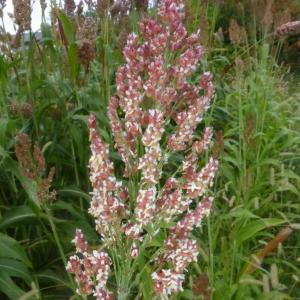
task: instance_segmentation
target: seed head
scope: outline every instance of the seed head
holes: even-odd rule
[[[277,28],[276,31],[277,36],[282,37],[284,37],[290,35],[295,34],[299,32],[300,32],[300,21],[295,21],[293,22],[289,22],[282,25]]]
[[[15,23],[19,26],[19,30],[22,32],[26,30],[30,30],[31,26],[31,4],[30,0],[13,0],[14,11],[13,13],[15,21]]]

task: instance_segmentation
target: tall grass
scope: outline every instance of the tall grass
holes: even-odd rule
[[[299,269],[290,263],[297,260],[297,255],[294,251],[300,246],[295,243],[299,237],[297,230],[292,233],[288,241],[283,243],[277,253],[268,253],[268,257],[258,263],[259,259],[252,258],[285,226],[299,222],[299,175],[294,171],[299,161],[299,155],[293,151],[299,147],[299,137],[297,133],[299,124],[293,112],[294,100],[287,95],[284,81],[278,75],[281,71],[268,56],[268,44],[262,43],[257,48],[257,58],[247,57],[245,63],[239,62],[231,73],[231,81],[229,85],[223,81],[219,96],[220,101],[213,112],[213,118],[223,133],[224,148],[222,156],[218,210],[211,221],[211,226],[208,228],[213,239],[208,246],[208,252],[213,260],[213,268],[209,269],[209,274],[215,288],[215,299],[252,299],[278,297],[275,299],[284,299],[288,296],[297,295],[296,281],[299,274]],[[278,275],[280,283],[270,287],[270,293],[265,285]],[[270,270],[273,263],[277,266],[278,274],[272,274]],[[247,271],[248,265],[257,265],[251,274]],[[265,290],[265,296],[261,295]]]

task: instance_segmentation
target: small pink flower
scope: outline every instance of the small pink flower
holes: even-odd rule
[[[79,274],[81,271],[81,261],[78,256],[74,255],[69,258],[66,268],[68,272],[76,274]]]
[[[186,176],[186,181],[184,185],[183,184],[183,189],[185,189],[188,197],[192,199],[198,198],[199,197],[205,194],[210,186],[212,185],[214,177],[218,167],[218,161],[211,157],[209,161],[206,165],[199,173],[195,173],[195,169],[190,169],[190,174],[189,172]]]
[[[212,138],[213,132],[212,128],[208,127],[206,127],[204,132],[203,137],[202,139],[194,142],[192,146],[192,150],[198,154],[198,155],[202,154],[203,151],[208,149],[208,147],[210,144]]]
[[[80,253],[81,259],[76,255],[70,257],[66,268],[68,272],[75,274],[75,279],[79,287],[78,292],[81,295],[85,295],[85,296],[93,294],[100,299],[112,299],[112,294],[108,292],[105,288],[109,275],[111,263],[111,259],[106,252],[94,250],[91,254],[87,252],[87,247],[88,245],[81,230],[76,230],[75,242],[77,246],[76,247],[77,252]],[[100,298],[104,295],[101,291],[106,291],[109,298]],[[100,292],[99,287],[103,288]],[[96,285],[96,290],[93,289]]]
[[[135,258],[138,257],[139,253],[139,249],[136,243],[134,242],[131,248],[131,257]]]
[[[77,253],[78,252],[83,253],[87,251],[87,241],[85,239],[81,229],[76,229],[76,233],[75,238],[73,241],[75,244]]]
[[[172,265],[175,272],[182,273],[186,270],[186,268],[191,262],[196,261],[197,261],[197,257],[199,252],[198,250],[197,243],[195,240],[186,239],[184,240],[180,240],[177,245],[176,250],[170,253],[166,258],[168,260],[172,261]]]
[[[160,272],[154,272],[152,275],[152,279],[154,283],[154,288],[156,293],[162,297],[162,299],[168,299],[168,298],[172,293],[176,293],[183,290],[182,285],[184,280],[184,276],[183,274],[174,272],[170,270],[164,269]]]
[[[97,285],[95,290],[93,294],[94,298],[95,296],[97,300],[112,300],[114,299],[112,293],[110,292],[105,288],[101,285]]]
[[[75,279],[79,287],[78,291],[77,289],[78,294],[85,296],[91,295],[93,291],[93,283],[90,277],[84,271],[76,275]]]
[[[140,189],[137,197],[135,213],[136,219],[137,224],[142,228],[151,222],[154,216],[155,205],[156,189],[157,188],[152,187],[150,189],[144,190]]]

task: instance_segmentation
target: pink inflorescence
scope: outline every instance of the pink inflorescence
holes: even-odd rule
[[[92,113],[88,121],[92,156],[89,163],[91,184],[93,188],[91,205],[89,212],[95,219],[96,227],[108,252],[113,247],[123,239],[124,245],[130,245],[128,254],[133,259],[137,257],[145,240],[149,241],[160,230],[161,224],[168,224],[168,234],[162,250],[152,263],[154,270],[152,275],[154,290],[161,298],[167,298],[172,294],[182,290],[186,270],[190,263],[197,260],[198,254],[197,240],[190,239],[190,234],[193,229],[201,226],[202,220],[208,216],[214,199],[207,195],[213,183],[218,166],[218,161],[212,157],[201,167],[200,156],[209,149],[213,134],[213,129],[207,126],[199,136],[198,128],[210,106],[214,93],[211,74],[207,71],[197,78],[194,74],[198,69],[203,50],[199,44],[200,32],[198,31],[189,35],[183,24],[184,8],[182,0],[161,0],[158,6],[158,20],[144,18],[140,24],[140,35],[130,34],[123,52],[125,63],[116,72],[116,81],[117,95],[111,98],[108,108],[108,115],[114,140],[114,146],[124,164],[123,178],[119,180],[109,155],[109,145],[104,142],[97,131],[96,116]],[[77,254],[69,259],[68,270],[74,274],[81,294],[93,295],[100,299],[109,299],[113,296],[106,287],[111,262],[107,253],[93,251],[90,255],[82,232],[77,230],[75,240]],[[174,176],[166,179],[168,174],[164,168],[168,163],[168,159],[172,153],[180,153],[184,158]],[[99,258],[104,263],[99,265]]]
[[[70,257],[67,266],[67,271],[75,275],[75,280],[78,286],[78,294],[85,296],[92,295],[99,300],[113,300],[112,293],[108,291],[106,287],[106,283],[108,279],[111,262],[110,258],[106,252],[98,251],[95,250],[90,253],[88,251],[88,244],[81,230],[77,228],[75,238],[73,241],[75,243],[77,254]]]

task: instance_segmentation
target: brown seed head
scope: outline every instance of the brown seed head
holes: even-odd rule
[[[246,33],[245,29],[238,24],[236,20],[232,19],[230,20],[229,33],[229,37],[233,45],[239,45],[245,42],[246,40]]]
[[[94,59],[96,55],[96,47],[95,43],[97,36],[97,25],[95,19],[91,17],[85,17],[81,22],[81,23],[78,27],[76,34],[77,41],[78,45],[78,54],[79,60],[81,64],[87,67],[92,59]]]
[[[21,33],[21,29],[19,28],[15,35],[11,37],[10,41],[10,45],[12,49],[16,49],[20,48],[21,44],[22,35]]]
[[[203,300],[207,300],[211,299],[211,292],[212,292],[208,276],[206,273],[204,273],[200,275],[193,284],[192,290],[194,295],[197,296],[201,296]]]
[[[8,107],[11,113],[16,116],[18,114],[19,110],[19,103],[17,101],[13,100],[14,101],[11,101]]]
[[[126,0],[124,1],[120,1],[121,0],[114,2],[114,3],[109,9],[110,14],[118,21],[122,20],[127,14],[130,9],[132,8],[132,4],[131,1]]]
[[[19,26],[19,30],[21,31],[30,30],[31,26],[31,4],[30,0],[13,0],[14,12],[13,14],[15,19],[15,23]]]
[[[300,21],[295,21],[293,22],[289,22],[284,24],[280,26],[276,29],[276,35],[280,37],[289,36],[287,35],[298,34],[296,33],[300,32]]]
[[[33,113],[33,109],[31,104],[27,102],[24,102],[21,107],[21,114],[22,114],[24,118],[31,118]]]
[[[33,154],[33,158],[36,164],[37,170],[41,177],[43,175],[46,169],[46,163],[44,157],[40,148],[38,144],[36,143],[35,142]]]
[[[46,0],[40,0],[40,5],[43,12],[44,12],[47,6]]]
[[[40,203],[50,200],[55,200],[56,191],[50,191],[51,185],[55,173],[55,169],[53,166],[50,170],[48,176],[46,174],[46,164],[45,159],[41,150],[38,144],[36,143],[33,148],[33,153],[31,147],[32,142],[29,136],[22,133],[17,135],[17,143],[15,149],[20,168],[24,176],[31,180],[36,184],[37,188],[36,196]]]
[[[137,10],[143,11],[147,11],[149,3],[148,4],[148,0],[134,0],[134,3]]]
[[[65,0],[64,6],[64,10],[67,16],[69,17],[73,17],[74,15],[74,13],[76,8],[76,4],[75,4],[74,0]]]
[[[79,41],[88,40],[92,42],[94,42],[97,37],[97,24],[94,18],[90,17],[86,17],[81,20],[80,19],[80,23],[78,26],[76,34],[76,40]]]
[[[89,66],[90,61],[94,59],[96,55],[96,49],[94,43],[93,43],[89,40],[84,40],[82,41],[81,41],[79,46],[78,53],[79,60],[81,64],[87,67]]]
[[[97,0],[96,9],[99,15],[100,16],[104,16],[106,14],[113,3],[113,1],[111,0]]]
[[[84,4],[82,0],[78,3],[76,11],[77,16],[81,17],[83,13],[83,8]]]
[[[15,148],[16,156],[19,162],[19,164],[24,175],[25,176],[30,179],[34,180],[36,176],[34,169],[35,169],[34,165],[32,161],[31,152],[31,140],[27,134],[26,134],[21,133],[17,135],[17,143]]]

